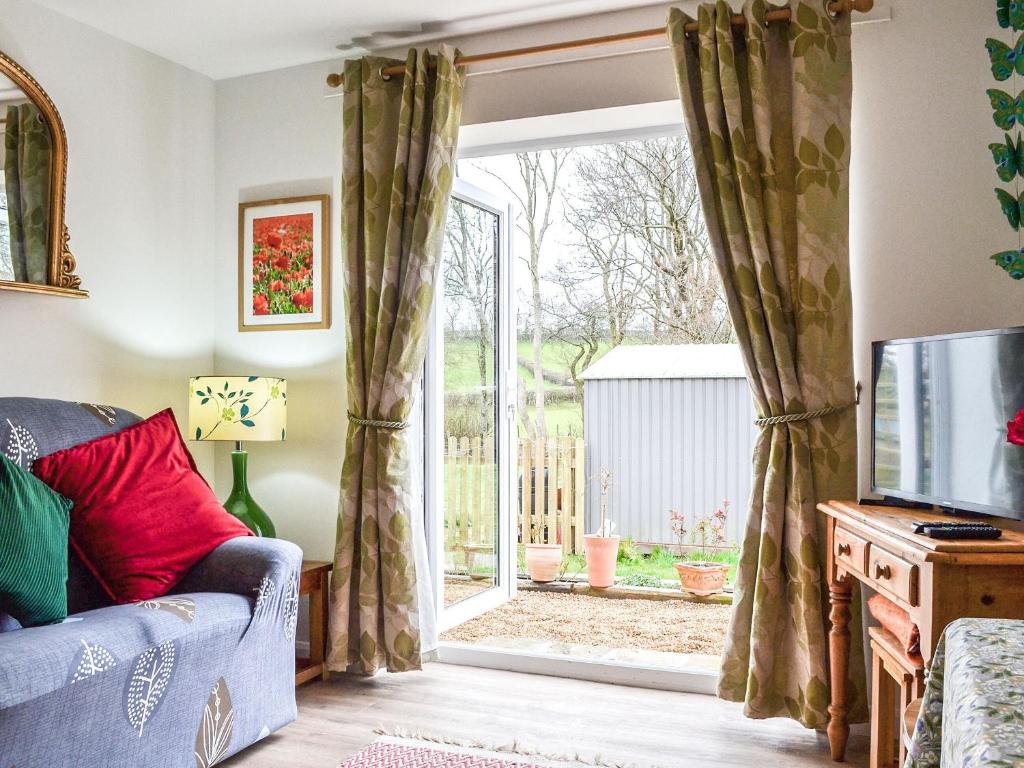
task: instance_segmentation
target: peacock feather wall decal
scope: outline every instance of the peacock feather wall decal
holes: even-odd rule
[[[993,254],[990,259],[1016,281],[1024,278],[1024,244],[1022,238],[1021,226],[1024,221],[1024,194],[1019,181],[1024,177],[1024,145],[1020,130],[1024,122],[1024,91],[1017,92],[1017,77],[1024,75],[1024,34],[1014,35],[1024,30],[1024,0],[996,0],[996,20],[1001,28],[1011,30],[1009,43],[989,37],[985,43],[993,76],[997,82],[1012,81],[1010,93],[998,88],[987,89],[995,125],[1004,131],[1004,142],[988,144],[1000,182],[1014,185],[1012,192],[996,186],[995,195],[1006,220],[1018,237],[1016,248]]]

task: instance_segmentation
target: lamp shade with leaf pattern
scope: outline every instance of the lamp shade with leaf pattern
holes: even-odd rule
[[[287,388],[285,379],[253,376],[204,376],[191,378],[189,385],[189,436],[195,440],[235,441],[235,448],[231,454],[233,473],[233,488],[224,505],[226,510],[237,517],[258,535],[274,537],[276,533],[272,520],[249,493],[247,473],[248,455],[242,446],[245,441],[283,441],[286,435]]]
[[[190,378],[189,411],[189,435],[193,440],[256,441],[280,441],[286,438],[287,383],[285,379],[253,376],[203,376]]]

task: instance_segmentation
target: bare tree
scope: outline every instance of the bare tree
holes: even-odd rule
[[[480,391],[479,405],[480,409],[481,434],[486,434],[490,429],[493,406],[492,385],[488,372],[488,351],[493,348],[493,318],[495,285],[494,273],[497,236],[495,217],[453,197],[449,209],[449,215],[445,230],[444,257],[444,276],[450,328],[453,334],[458,331],[458,319],[467,311],[472,323],[472,335],[475,339]]]
[[[568,219],[582,238],[581,242],[598,273],[610,267],[619,277],[609,311],[620,313],[628,309],[645,317],[654,341],[704,343],[729,341],[732,332],[714,265],[702,212],[689,143],[684,137],[669,137],[650,140],[624,142],[597,146],[576,164],[579,203],[570,209]],[[623,255],[611,260],[609,250],[616,242]]]
[[[527,430],[531,436],[545,437],[547,432],[545,420],[545,385],[542,353],[544,340],[544,312],[542,291],[541,256],[543,245],[553,220],[555,199],[560,195],[559,178],[573,150],[559,149],[516,154],[519,176],[515,183],[511,183],[489,169],[483,169],[501,183],[516,199],[522,213],[517,219],[517,226],[526,234],[529,244],[529,252],[520,256],[530,275],[532,320],[532,365],[534,377],[535,418],[533,428]]]
[[[636,253],[630,247],[629,235],[618,221],[609,217],[604,209],[604,201],[597,184],[582,184],[580,196],[565,205],[565,218],[575,231],[577,256],[573,261],[560,263],[552,279],[562,287],[568,305],[595,317],[606,329],[610,345],[614,347],[622,343],[637,313],[639,301],[644,291],[644,286],[638,278],[641,272]],[[595,307],[593,297],[577,298],[586,285],[598,285],[602,307]],[[576,165],[577,179],[587,172],[590,161],[582,160]]]
[[[576,392],[576,399],[582,403],[583,391],[583,381],[579,375],[595,360],[608,336],[608,326],[606,308],[603,300],[591,294],[576,291],[572,285],[568,283],[564,285],[564,301],[549,302],[545,308],[549,337],[565,343],[567,349],[564,360]]]

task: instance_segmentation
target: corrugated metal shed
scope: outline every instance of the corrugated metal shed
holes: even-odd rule
[[[608,515],[616,524],[616,533],[640,543],[674,544],[668,513],[673,508],[686,514],[692,531],[694,517],[711,513],[724,498],[733,502],[727,529],[730,543],[737,544],[741,539],[751,484],[751,457],[756,433],[754,408],[738,345],[634,345],[616,347],[583,372],[587,529],[595,530],[599,516],[601,473],[606,469],[612,473]]]
[[[739,346],[732,344],[690,344],[686,345],[637,345],[617,346],[580,374],[583,380],[609,379],[674,379],[697,378],[746,378]]]

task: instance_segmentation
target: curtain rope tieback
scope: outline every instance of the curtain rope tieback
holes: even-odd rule
[[[838,406],[833,406],[829,405],[812,411],[759,418],[754,421],[755,425],[759,427],[763,427],[789,423],[807,421],[823,417],[855,406],[857,402],[851,402]]]
[[[366,419],[358,417],[353,413],[350,410],[347,415],[350,422],[359,426],[370,427],[389,430],[404,430],[410,426],[410,422],[406,421],[391,421],[376,419]]]

